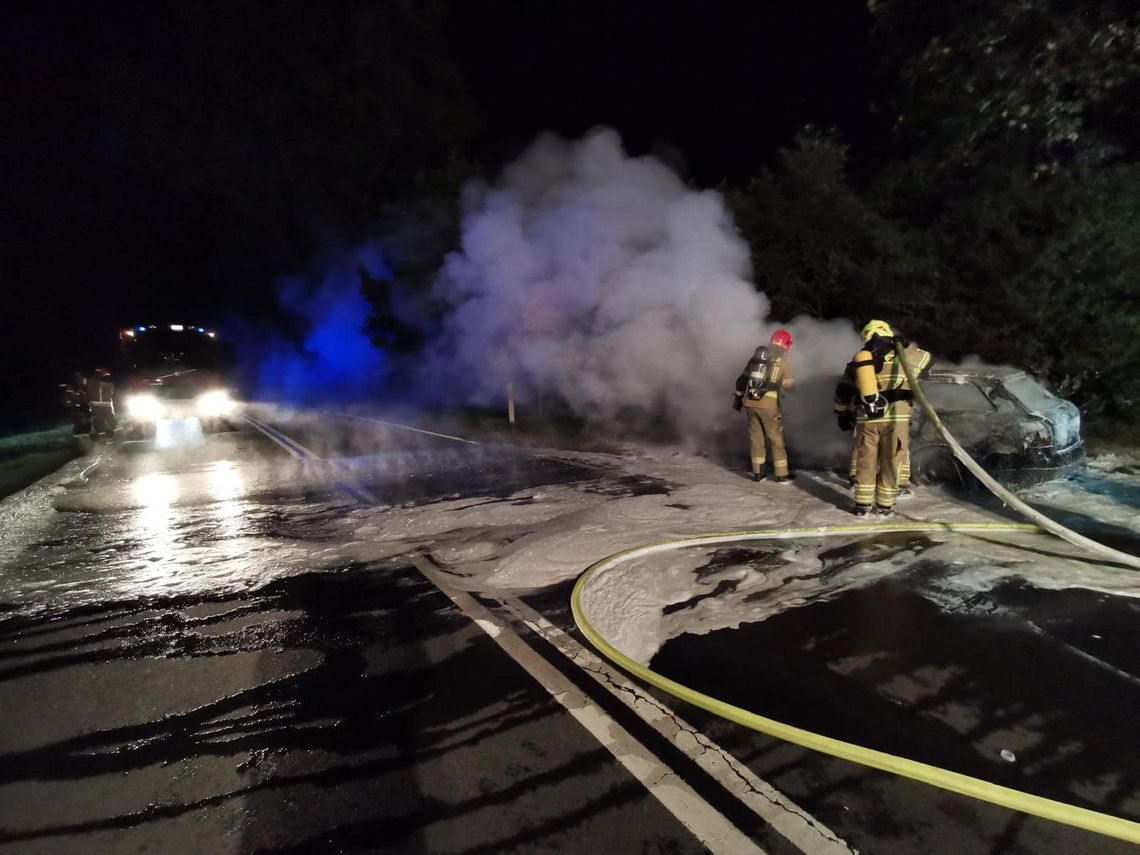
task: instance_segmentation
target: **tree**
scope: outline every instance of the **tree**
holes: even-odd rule
[[[1055,0],[976,0],[931,6],[908,0],[871,0],[895,117],[895,160],[880,174],[870,201],[877,210],[921,234],[941,273],[932,280],[934,300],[943,308],[925,340],[951,356],[974,352],[991,361],[1015,363],[1043,374],[1090,412],[1134,419],[1140,386],[1134,377],[1140,326],[1140,234],[1137,230],[1137,118],[1127,107],[1140,91],[1140,11],[1118,0],[1078,7]]]
[[[897,311],[888,312],[904,325],[921,313],[921,290],[913,286],[933,273],[912,237],[865,202],[849,183],[846,172],[848,149],[833,133],[824,133],[809,127],[796,136],[793,147],[780,150],[777,167],[764,170],[743,188],[729,188],[725,194],[737,224],[752,249],[753,272],[757,287],[771,299],[774,316],[786,319],[803,312],[822,318],[858,316],[867,318],[888,308],[886,297],[900,287],[916,294],[901,317]]]
[[[1097,3],[1074,4],[1061,0],[965,0],[936,4],[913,0],[869,0],[877,41],[884,53],[882,72],[891,87],[888,101],[900,138],[908,144],[934,153],[941,167],[976,167],[999,153],[1020,159],[1036,173],[1068,165],[1095,165],[1120,156],[1136,156],[1138,120],[1132,105],[1140,91],[1140,11],[1131,0],[1103,0]]]
[[[478,161],[453,153],[440,166],[419,170],[407,192],[383,205],[373,228],[379,236],[390,278],[377,280],[362,272],[362,293],[372,309],[364,327],[377,346],[391,352],[406,354],[416,351],[434,329],[445,307],[433,301],[432,287],[448,253],[459,249],[462,186],[481,173]]]

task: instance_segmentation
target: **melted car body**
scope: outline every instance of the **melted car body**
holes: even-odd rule
[[[1082,463],[1085,457],[1079,409],[1070,402],[1053,395],[1041,383],[1019,368],[933,369],[922,382],[923,391],[944,424],[968,452],[996,478],[1019,486],[1062,476]],[[963,477],[947,445],[921,407],[916,407],[911,426],[911,470],[917,480],[943,480]]]

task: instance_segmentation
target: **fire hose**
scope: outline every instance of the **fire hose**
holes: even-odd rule
[[[1032,524],[1004,523],[901,523],[882,525],[844,525],[813,528],[714,533],[636,547],[605,557],[589,566],[576,583],[571,598],[571,608],[577,628],[602,655],[629,673],[675,697],[742,726],[808,748],[1012,809],[1135,843],[1140,843],[1140,823],[1117,816],[1040,796],[953,771],[823,735],[756,714],[673,681],[623,653],[596,628],[589,615],[606,601],[604,577],[620,565],[639,557],[675,549],[744,541],[823,537],[846,534],[915,531],[977,532],[998,530],[1026,532],[1044,530],[1109,561],[1132,568],[1140,568],[1140,558],[1113,549],[1067,529],[1026,504],[993,479],[958,443],[929,403],[900,346],[895,346],[914,395],[958,460],[1001,501],[1030,520]],[[597,597],[591,595],[592,588],[604,589]]]

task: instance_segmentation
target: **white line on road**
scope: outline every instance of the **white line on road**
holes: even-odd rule
[[[764,853],[762,849],[682,779],[673,770],[589,698],[573,682],[546,661],[508,625],[464,591],[453,588],[426,557],[413,555],[410,562],[526,671],[713,853]],[[803,852],[826,855],[852,852],[837,836],[691,725],[517,598],[501,594],[488,596],[572,661],[721,784],[725,789]],[[472,444],[477,442],[374,419],[340,413],[329,413]],[[246,415],[251,424],[295,456],[300,454],[274,435],[278,432]],[[300,444],[281,433],[281,437],[307,452]]]
[[[327,461],[316,453],[302,445],[294,439],[245,413],[245,419],[260,432],[296,458],[304,460],[308,459],[325,463],[335,463],[335,461]],[[341,492],[346,494],[355,501],[364,506],[375,506],[378,502],[377,498],[368,491],[362,487],[338,481],[334,484]]]
[[[365,421],[399,429],[438,437],[469,444],[480,445],[477,441],[456,436],[436,432],[370,417],[366,417],[342,412],[329,412],[328,414],[337,417]]]
[[[854,851],[833,832],[757,775],[718,744],[684,720],[681,716],[578,642],[528,605],[512,595],[497,592],[487,595],[500,603],[509,613],[551,644],[675,746],[784,837],[804,852],[832,855],[848,854]]]
[[[668,810],[683,824],[713,853],[765,853],[762,849],[617,722],[613,720],[564,675],[546,661],[504,622],[464,591],[451,588],[429,561],[421,556],[411,556],[411,563],[450,599],[462,612],[482,629],[584,727]]]
[[[244,414],[245,419],[259,431],[294,457],[302,458],[306,455],[318,460],[322,458],[303,446],[295,440],[282,434],[278,437],[278,432],[248,414]]]

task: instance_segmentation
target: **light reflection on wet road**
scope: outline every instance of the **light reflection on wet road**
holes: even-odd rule
[[[512,452],[418,447],[341,467],[330,461],[293,460],[257,433],[218,434],[196,449],[157,455],[138,443],[118,447],[85,481],[60,491],[54,516],[30,544],[5,543],[0,566],[0,850],[21,852],[160,851],[502,851],[539,846],[574,852],[598,845],[618,851],[700,852],[696,839],[437,589],[398,561],[360,564],[344,554],[337,526],[360,508],[336,489],[335,481],[352,477],[392,502],[437,502],[440,495],[511,493],[521,485],[597,476],[597,472]],[[449,463],[446,471],[421,470],[425,458]]]
[[[123,444],[84,481],[60,491],[51,523],[26,545],[0,540],[0,716],[0,849],[7,834],[16,852],[117,850],[194,840],[200,851],[324,851],[388,845],[401,851],[493,851],[540,846],[566,850],[700,851],[693,838],[634,782],[435,590],[398,560],[363,561],[345,540],[346,526],[363,508],[336,487],[346,482],[392,512],[460,499],[490,504],[545,485],[573,484],[598,503],[635,496],[669,497],[668,482],[508,449],[458,446],[443,439],[346,428],[328,431],[304,421],[287,426],[294,436],[326,459],[299,460],[251,430],[214,435],[200,448],[156,454],[143,444]],[[705,723],[763,774],[784,778],[797,797],[824,810],[833,827],[865,834],[868,851],[903,851],[941,839],[972,846],[1019,838],[1011,815],[869,775],[855,776],[866,797],[854,812],[836,806],[846,789],[824,779],[850,770]],[[796,646],[795,632],[746,642],[763,650]],[[838,606],[807,634],[827,640],[827,619],[842,626],[849,616]],[[921,822],[889,825],[898,806],[920,806]],[[1083,851],[1119,851],[1099,839],[1076,835]],[[1031,830],[1024,852],[1059,852]],[[567,627],[562,588],[546,604]],[[715,595],[671,605],[678,619]],[[899,559],[914,560],[931,543],[906,543]],[[798,677],[790,674],[783,693],[793,703]],[[769,851],[788,851],[782,837],[764,840]],[[636,520],[635,507],[617,511],[619,519]],[[742,635],[723,645],[735,658]],[[720,582],[710,569],[710,595]]]

